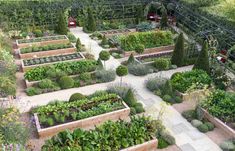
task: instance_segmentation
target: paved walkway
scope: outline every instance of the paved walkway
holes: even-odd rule
[[[221,149],[212,141],[204,134],[201,133],[196,129],[189,123],[171,106],[165,104],[160,97],[156,96],[145,88],[145,84],[146,80],[152,77],[156,76],[160,76],[170,78],[173,73],[191,70],[192,66],[187,67],[179,68],[175,70],[164,71],[160,73],[155,73],[145,76],[140,77],[129,75],[123,78],[123,82],[124,82],[131,86],[136,90],[138,101],[144,104],[144,106],[146,109],[146,113],[156,119],[160,110],[164,108],[165,110],[163,118],[163,122],[166,127],[176,139],[176,144],[180,147],[182,151],[220,151]],[[116,78],[115,82],[98,84],[79,88],[75,88],[67,90],[63,90],[51,93],[36,96],[19,98],[17,106],[24,112],[29,111],[30,107],[40,105],[44,105],[54,100],[60,99],[61,100],[68,100],[73,93],[78,92],[84,94],[89,94],[93,93],[97,90],[105,90],[108,86],[119,82],[120,78]],[[81,28],[75,28],[70,30],[75,34],[75,36],[80,38],[81,42],[87,46],[91,46],[92,50],[91,52],[97,59],[99,52],[103,49],[95,41],[90,39],[88,35],[82,32]],[[111,58],[108,62],[108,68],[111,69],[117,67],[120,63],[120,62]]]

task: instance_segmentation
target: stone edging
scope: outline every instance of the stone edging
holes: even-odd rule
[[[122,119],[124,120],[125,119],[129,116],[130,112],[130,108],[127,106],[125,102],[122,102],[125,107],[126,108],[122,109],[107,113],[91,117],[84,119],[71,122],[58,125],[46,128],[41,128],[40,123],[38,118],[37,113],[34,113],[34,117],[37,131],[40,138],[43,137],[53,136],[54,135],[58,133],[67,129],[73,130],[77,128],[84,128],[88,129],[100,124],[104,123],[104,122],[109,120],[116,121]]]
[[[145,142],[144,143],[129,147],[125,149],[119,150],[122,151],[155,151],[157,148],[158,144],[158,140],[155,138],[152,139],[152,140]]]
[[[203,89],[201,90],[197,90],[187,93],[182,93],[178,91],[176,91],[177,95],[181,97],[183,101],[188,101],[197,102],[205,98],[206,94],[205,95],[206,91]]]
[[[230,136],[234,138],[235,136],[235,130],[234,130],[228,126],[223,122],[219,119],[213,116],[208,112],[204,109],[202,107],[201,109],[205,118],[215,125],[216,127],[220,128]]]

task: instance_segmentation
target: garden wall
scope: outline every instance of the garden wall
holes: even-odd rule
[[[99,115],[84,119],[67,123],[54,126],[46,128],[41,128],[40,123],[38,117],[36,113],[34,115],[36,127],[39,137],[45,137],[52,136],[58,133],[67,129],[72,130],[73,130],[76,128],[90,129],[97,125],[104,123],[104,122],[109,120],[116,121],[122,119],[127,119],[130,113],[130,109],[126,104],[124,101],[123,103],[125,107],[126,108],[119,110],[115,111]]]
[[[21,59],[29,59],[39,57],[43,57],[52,56],[65,54],[74,53],[76,52],[76,48],[74,47],[70,48],[62,49],[53,50],[45,51],[36,52],[28,53],[21,54],[21,51],[19,51],[20,60]]]
[[[155,137],[154,139],[149,141],[142,144],[139,144],[125,149],[119,150],[122,151],[155,151],[157,149],[158,143],[158,141]]]
[[[204,117],[212,123],[217,127],[222,129],[223,131],[227,133],[227,135],[228,135],[232,138],[234,138],[235,136],[235,130],[234,130],[228,126],[223,122],[219,119],[215,117],[214,117],[207,112],[206,110],[201,108],[203,112]]]
[[[183,101],[190,101],[196,103],[197,103],[202,100],[206,98],[207,91],[203,89],[204,90],[196,90],[192,92],[186,93],[177,92],[177,95],[181,97]]]
[[[148,48],[144,50],[143,54],[148,54],[152,53],[161,52],[167,51],[174,50],[174,45],[168,45],[170,46],[165,46],[152,48]],[[136,55],[140,55],[134,51],[125,51],[124,54],[125,57],[129,57],[131,54]]]
[[[41,66],[46,66],[54,64],[61,62],[68,62],[79,61],[85,59],[85,57],[84,56],[80,54],[82,57],[82,58],[75,59],[63,61],[60,61],[48,63],[41,64],[28,66],[24,66],[23,60],[21,60],[22,70],[24,72],[25,72],[33,68],[35,68]]]
[[[68,43],[69,41],[69,40],[66,36],[66,39],[52,40],[45,41],[39,42],[25,43],[23,43],[19,44],[17,39],[16,43],[18,48],[24,48],[29,47],[33,45],[38,46],[42,46],[52,44],[59,44]]]

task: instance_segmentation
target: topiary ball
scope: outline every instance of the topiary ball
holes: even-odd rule
[[[197,128],[198,127],[203,124],[201,121],[194,119],[196,120],[192,120],[191,123],[193,126]]]
[[[164,95],[163,98],[164,101],[172,103],[172,97],[169,95]]]
[[[59,79],[59,84],[62,89],[66,89],[71,88],[74,86],[74,81],[71,77],[67,76],[64,76]]]
[[[74,101],[76,101],[81,100],[86,98],[87,97],[80,93],[75,93],[71,95],[69,101],[69,102]]]
[[[183,101],[181,97],[177,96],[175,98],[175,102],[178,103],[182,103]]]
[[[145,111],[142,104],[140,103],[136,103],[134,106],[134,107],[136,111],[136,113],[141,113]]]
[[[213,124],[210,122],[206,122],[203,124],[207,125],[209,131],[213,131],[215,127],[214,124]]]
[[[205,124],[201,124],[201,125],[197,127],[200,132],[205,133],[209,131],[208,126]]]

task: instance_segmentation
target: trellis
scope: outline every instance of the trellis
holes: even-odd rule
[[[192,32],[196,38],[201,39],[205,39],[210,35],[214,36],[218,41],[219,43],[219,48],[222,49],[228,49],[234,45],[235,45],[235,31],[227,29],[226,27],[223,27],[219,25],[207,18],[197,13],[192,11],[188,8],[184,6],[184,5],[174,1],[172,1],[176,6],[175,13],[178,22],[182,24]]]

